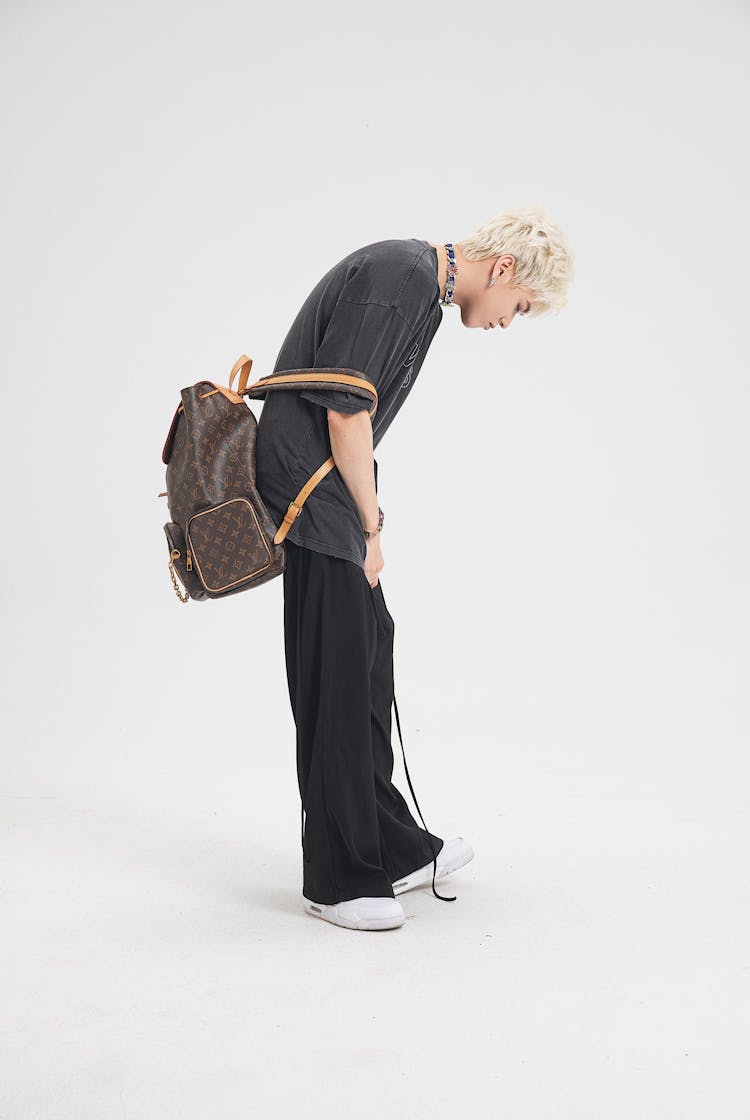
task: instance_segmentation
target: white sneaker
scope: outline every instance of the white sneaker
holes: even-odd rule
[[[388,896],[382,897],[365,896],[328,905],[314,902],[308,899],[303,894],[304,908],[306,913],[345,928],[363,930],[382,930],[400,927],[406,921],[406,915],[400,903]]]
[[[474,856],[474,851],[470,844],[461,836],[453,839],[446,841],[438,854],[436,862],[437,868],[435,877],[436,881],[444,877],[468,863]],[[426,885],[431,885],[433,872],[433,860],[423,867],[416,870],[393,884],[394,895],[400,894],[412,889]]]

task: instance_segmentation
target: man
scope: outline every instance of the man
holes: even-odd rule
[[[446,842],[417,824],[392,780],[391,707],[394,703],[393,656],[394,623],[385,603],[380,577],[384,564],[381,536],[385,518],[378,504],[375,449],[414,388],[426,353],[442,321],[442,307],[458,306],[463,326],[506,330],[517,316],[535,316],[563,307],[573,259],[561,231],[538,210],[522,208],[500,214],[462,242],[439,244],[416,238],[392,239],[371,243],[346,255],[321,278],[302,305],[279,352],[273,371],[302,368],[344,368],[364,373],[378,389],[377,411],[370,420],[371,402],[348,391],[310,389],[269,393],[259,418],[256,457],[258,490],[278,526],[292,497],[331,453],[337,464],[313,490],[285,539],[284,604],[285,654],[290,699],[296,727],[298,780],[303,812],[303,899],[305,912],[346,928],[374,930],[401,927],[406,916],[395,895],[433,880],[441,878],[467,863],[475,853],[461,836]]]

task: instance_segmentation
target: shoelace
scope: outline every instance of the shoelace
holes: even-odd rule
[[[394,691],[393,706],[395,711],[397,727],[404,761],[404,767],[411,794],[428,838],[433,857],[433,867],[432,890],[436,897],[444,901],[455,901],[458,896],[444,896],[438,893],[435,887],[435,881],[437,870],[437,858],[432,839],[417,801],[411,781],[406,760],[400,724],[400,720]],[[301,843],[304,848],[304,803],[301,807]]]

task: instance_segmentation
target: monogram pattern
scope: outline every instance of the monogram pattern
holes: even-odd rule
[[[274,543],[277,528],[257,491],[255,465],[257,420],[243,397],[205,380],[181,391],[181,403],[176,410],[161,455],[166,468],[166,491],[171,520],[164,527],[170,550],[180,554],[173,557],[173,565],[189,596],[194,599],[223,597],[267,581],[285,571],[284,543]],[[279,371],[274,376],[305,373],[310,380],[284,385],[264,385],[261,381],[246,389],[247,397],[264,398],[269,389],[338,388],[342,383],[324,379],[327,372],[372,381],[365,373],[338,366],[332,369]],[[377,390],[354,384],[350,390],[377,403]]]
[[[240,497],[231,499],[221,505],[193,515],[188,522],[187,531],[193,560],[203,585],[208,591],[223,592],[243,581],[256,577],[267,570],[273,560],[269,545],[261,529],[256,512],[248,498]]]
[[[205,380],[181,391],[181,407],[175,413],[162,456],[166,466],[166,490],[171,520],[182,532],[187,546],[173,564],[191,598],[199,598],[193,591],[198,576],[205,597],[222,597],[264,582],[282,573],[285,566],[284,545],[272,542],[277,529],[255,486],[256,417],[243,399],[235,403]]]

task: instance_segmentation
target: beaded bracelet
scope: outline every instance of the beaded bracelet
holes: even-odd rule
[[[365,536],[373,536],[378,533],[383,529],[383,520],[384,514],[378,504],[377,511],[377,529],[365,529],[365,525],[361,526]]]

